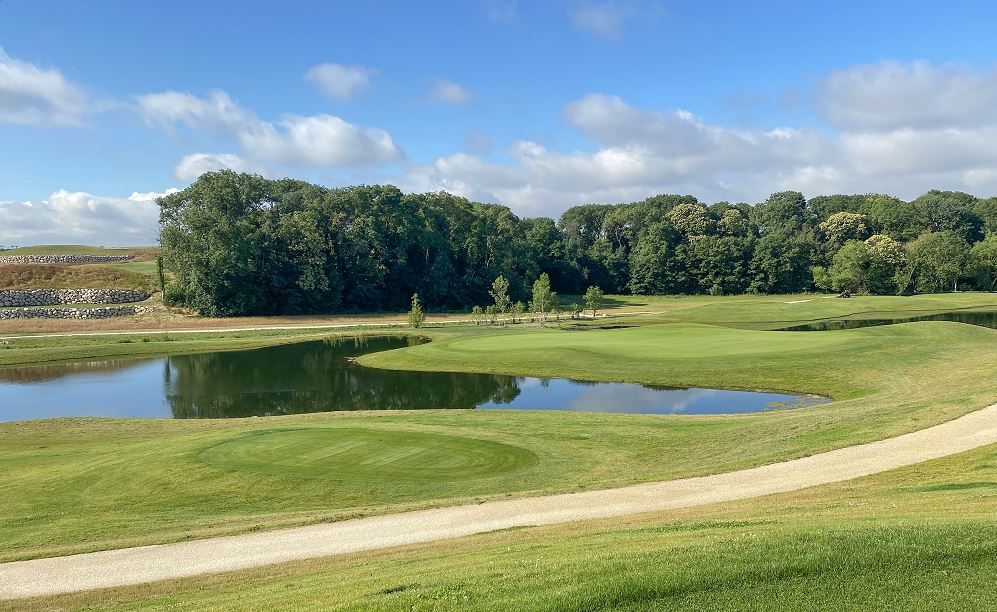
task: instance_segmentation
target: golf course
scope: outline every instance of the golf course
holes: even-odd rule
[[[533,410],[373,410],[230,419],[139,419],[65,418],[0,423],[1,561],[7,562],[213,537],[441,507],[604,489],[731,472],[880,440],[936,426],[997,402],[990,374],[997,366],[997,330],[954,322],[928,321],[819,332],[770,331],[834,316],[857,320],[994,309],[991,293],[835,299],[812,296],[650,298],[634,306],[622,295],[604,316],[547,326],[454,324],[391,330],[391,334],[415,334],[431,341],[360,356],[359,366],[381,370],[466,372],[682,387],[782,391],[829,397],[829,404],[735,415],[655,415]],[[763,597],[782,598],[791,608],[813,597],[845,597],[845,593],[817,593],[821,576],[848,562],[855,589],[870,576],[895,587],[862,594],[873,607],[902,591],[913,607],[945,608],[938,581],[977,583],[994,572],[993,524],[987,521],[997,502],[997,447],[991,446],[856,481],[735,502],[568,527],[552,525],[200,578],[17,602],[18,606],[163,605],[229,606],[243,597],[315,596],[318,588],[346,609],[405,608],[466,598],[488,609],[501,607],[505,596],[538,608],[626,607],[652,593],[663,609],[717,607]],[[335,336],[385,333],[359,324],[354,329],[286,329],[181,333],[130,331],[127,335],[25,336],[3,340],[0,377],[26,366],[80,360],[246,350]],[[713,566],[720,579],[698,587],[691,569]],[[538,586],[551,579],[566,586],[554,593]],[[886,563],[904,542],[904,563]],[[362,568],[376,559],[381,570],[372,575]],[[933,600],[917,596],[918,589],[931,589]]]
[[[992,46],[995,3],[683,2],[679,0],[473,0],[469,2],[0,1],[0,294],[0,612],[80,610],[434,612],[997,612],[997,59]]]

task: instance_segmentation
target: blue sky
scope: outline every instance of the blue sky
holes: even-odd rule
[[[387,181],[413,191],[444,189],[479,200],[505,203],[520,215],[556,215],[572,204],[629,200],[663,192],[691,193],[704,201],[757,201],[776,190],[794,188],[809,196],[838,192],[887,192],[910,198],[932,187],[962,189],[982,195],[997,194],[997,59],[991,40],[997,9],[988,2],[684,2],[660,0],[486,0],[419,2],[166,2],[0,0],[0,245],[58,241],[121,244],[150,241],[155,232],[154,194],[187,185],[202,171],[222,167],[307,179],[329,185]]]

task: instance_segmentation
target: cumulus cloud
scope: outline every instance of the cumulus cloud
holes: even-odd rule
[[[444,189],[472,198],[501,202],[524,214],[557,215],[570,205],[591,202],[633,201],[658,193],[690,193],[705,201],[760,201],[775,190],[796,189],[808,194],[888,192],[910,199],[932,188],[961,189],[984,195],[997,193],[997,118],[981,110],[971,128],[964,125],[960,118],[938,111],[931,115],[906,113],[904,123],[865,119],[854,123],[841,122],[837,131],[815,128],[741,129],[712,124],[685,110],[663,111],[636,107],[613,95],[588,94],[564,107],[564,119],[594,144],[591,150],[559,151],[530,140],[515,143],[507,150],[508,162],[499,163],[477,155],[459,153],[438,158],[431,163],[411,167],[402,184],[420,190]],[[952,91],[935,93],[937,101],[964,89],[963,78],[983,78],[989,70],[939,85]],[[851,116],[870,117],[869,106],[859,103]],[[910,66],[901,71],[914,74],[927,68]],[[910,91],[905,81],[899,90]]]
[[[234,135],[257,121],[254,114],[238,105],[226,92],[217,90],[210,93],[207,98],[200,98],[190,93],[171,91],[141,95],[136,97],[140,112],[148,125],[170,129],[179,124],[196,131],[203,131],[219,135]]]
[[[956,64],[936,65],[922,61],[907,63],[886,61],[874,64],[856,66],[833,72],[822,82],[818,107],[834,126],[849,130],[886,130],[932,128],[951,126],[975,126],[982,122],[991,124],[997,121],[997,66],[978,71]]]
[[[305,74],[305,79],[310,82],[316,87],[327,97],[333,100],[350,100],[367,91],[371,87],[370,78],[375,75],[377,71],[359,65],[349,66],[332,63],[324,63],[312,67]]]
[[[194,153],[184,157],[174,168],[174,175],[177,180],[185,182],[191,182],[205,172],[228,169],[238,172],[253,172],[262,174],[263,170],[246,161],[238,155],[229,153]]]
[[[226,139],[239,145],[241,154],[192,154],[183,159],[175,169],[176,177],[189,179],[201,170],[224,168],[252,170],[260,172],[269,165],[340,166],[375,166],[400,158],[401,151],[388,132],[382,129],[355,125],[335,116],[324,114],[305,116],[289,114],[275,122],[264,121],[231,99],[227,93],[217,90],[204,99],[185,92],[166,91],[137,97],[138,106],[147,123],[173,131],[182,126],[196,135],[203,133]]]
[[[153,244],[156,240],[158,224],[158,209],[154,201],[157,197],[177,191],[173,189],[164,192],[134,193],[127,197],[108,197],[59,189],[44,200],[0,203],[0,245],[25,245],[43,243],[72,243],[79,242],[112,246]]]
[[[325,114],[311,116],[287,115],[275,125],[268,122],[261,122],[252,129],[240,133],[239,141],[245,151],[261,159],[284,164],[299,164],[316,166],[363,165],[376,165],[385,163],[399,156],[401,152],[391,137],[385,130],[378,128],[363,128],[347,122],[338,117]]]
[[[443,79],[440,79],[435,82],[431,91],[431,98],[436,102],[456,104],[462,104],[470,102],[474,97],[472,93],[458,83]]]
[[[93,106],[79,86],[65,78],[59,70],[52,68],[44,68],[10,57],[0,47],[0,122],[28,124],[80,125],[85,114],[93,110]]]
[[[597,144],[594,151],[556,151],[534,141],[515,142],[506,152],[512,163],[500,164],[463,152],[437,159],[433,163],[411,168],[407,181],[422,188],[451,190],[464,196],[502,202],[526,214],[557,214],[572,204],[597,201],[607,202],[637,199],[665,191],[695,194],[706,199],[740,199],[758,194],[806,168],[816,168],[832,146],[820,132],[785,129],[769,130],[734,130],[712,125],[685,111],[662,112],[639,109],[614,96],[590,94],[564,107],[565,119]]]
[[[558,215],[567,207],[580,203],[634,201],[658,193],[690,193],[705,201],[760,201],[776,190],[795,189],[808,194],[886,192],[910,199],[932,188],[961,189],[982,195],[997,194],[997,112],[991,111],[995,68],[976,70],[948,65],[882,63],[836,71],[816,87],[814,105],[828,123],[809,127],[779,126],[747,129],[712,123],[685,109],[659,109],[634,106],[618,96],[596,93],[585,95],[563,107],[562,118],[590,144],[568,151],[539,140],[523,139],[493,157],[487,139],[424,163],[407,163],[404,174],[388,179],[411,191],[445,190],[479,200],[500,202],[525,215]],[[332,115],[287,115],[273,123],[261,120],[218,91],[204,98],[167,91],[172,97],[148,98],[149,122],[224,134],[241,149],[238,153],[188,155],[176,168],[177,178],[190,180],[202,171],[224,167],[251,170],[285,164],[301,167],[354,166],[358,180],[370,180],[370,168],[403,158],[398,146],[384,130],[354,125]],[[928,108],[909,102],[920,95]]]

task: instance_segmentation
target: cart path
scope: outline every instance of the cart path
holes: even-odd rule
[[[543,525],[675,509],[756,497],[853,479],[997,443],[997,404],[932,427],[892,438],[759,467],[714,475],[585,492],[513,499],[401,513],[271,531],[161,545],[146,546],[0,564],[0,599],[14,599],[128,585],[231,571],[291,561],[447,539],[513,527]]]

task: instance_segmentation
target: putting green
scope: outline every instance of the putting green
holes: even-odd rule
[[[486,440],[421,432],[344,428],[267,430],[243,436],[214,445],[200,453],[199,459],[207,464],[228,469],[277,475],[345,481],[418,483],[445,481],[449,482],[496,477],[532,467],[539,460],[534,453],[524,448]]]

